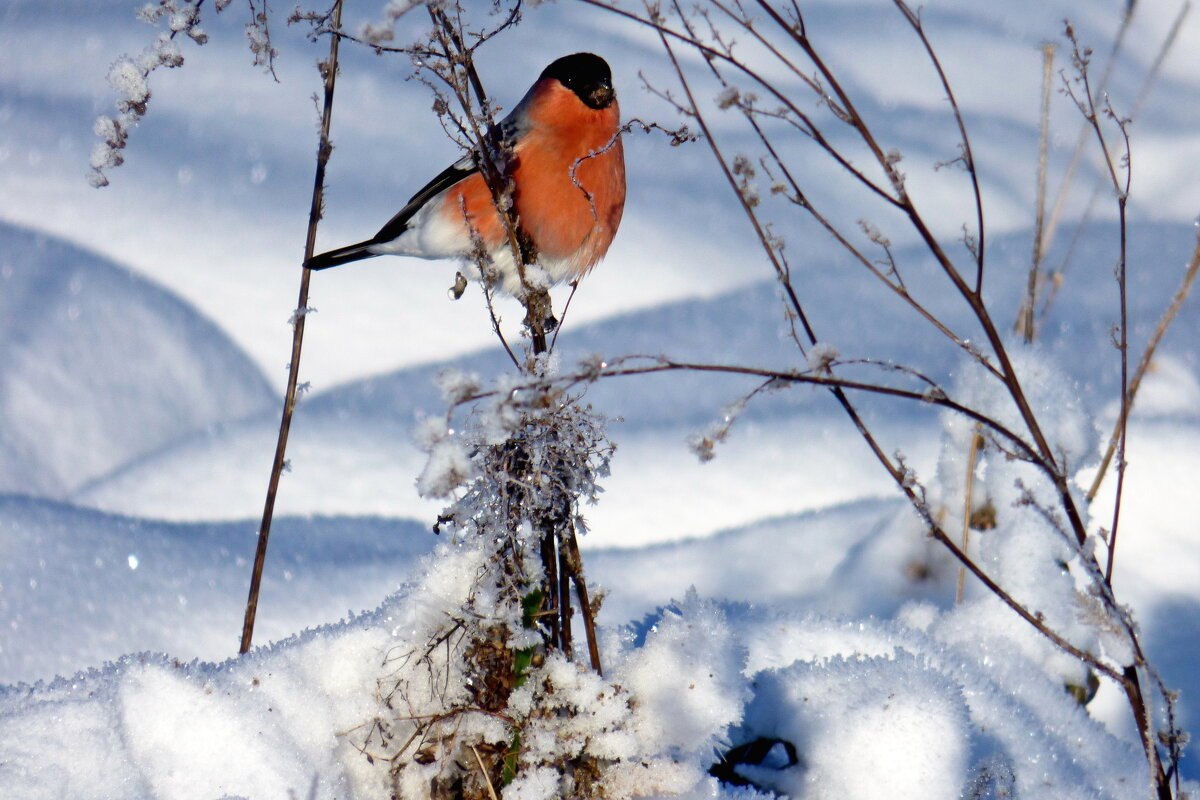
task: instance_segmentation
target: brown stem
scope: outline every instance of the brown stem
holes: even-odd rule
[[[971,181],[975,208],[977,228],[977,245],[974,249],[974,256],[976,264],[976,280],[974,290],[977,294],[982,292],[986,247],[986,233],[981,189],[970,140],[960,107],[956,99],[952,86],[942,66],[941,61],[926,34],[918,12],[914,12],[903,0],[894,0],[895,4],[915,31],[926,52],[928,58],[937,73],[940,82],[950,104],[958,131],[962,148],[962,159]]]
[[[1172,800],[1169,780],[1164,772],[1157,748],[1152,724],[1144,698],[1136,665],[1131,665],[1124,668],[1121,684],[1134,714],[1136,724],[1151,771],[1151,778],[1158,800]]]
[[[1039,154],[1038,160],[1036,210],[1032,260],[1027,284],[1026,295],[1019,312],[1018,325],[1026,343],[1031,343],[1035,340],[1037,331],[1036,322],[1037,292],[1041,279],[1041,267],[1044,256],[1043,243],[1049,131],[1051,90],[1053,63],[1056,47],[1051,43],[1045,43],[1043,47],[1042,101],[1040,115]]]
[[[551,298],[548,292],[543,289],[534,290],[527,287],[526,294],[523,300],[526,310],[525,322],[531,337],[532,354],[536,356],[549,351],[546,333],[546,323],[552,316]]]
[[[1086,541],[1087,532],[1080,513],[1071,494],[1067,480],[1058,465],[1053,451],[1029,403],[1003,341],[980,292],[968,284],[936,238],[905,188],[904,178],[887,156],[871,130],[856,109],[852,99],[802,29],[798,31],[788,28],[790,35],[816,67],[833,92],[856,132],[888,177],[897,196],[893,201],[904,213],[942,270],[968,305],[981,326],[999,365],[1002,380],[1032,437],[1041,459],[1055,471],[1054,483],[1077,543],[1081,545]],[[952,104],[956,116],[961,126],[961,112]],[[982,280],[981,260],[976,282]],[[769,5],[762,3],[768,13],[773,13]]]
[[[448,80],[472,129],[470,135],[479,152],[478,165],[492,197],[494,205],[502,219],[510,247],[522,286],[529,289],[525,274],[525,265],[536,260],[536,252],[532,251],[530,238],[524,234],[516,217],[508,188],[511,164],[499,129],[492,118],[490,101],[473,62],[472,48],[466,46],[455,23],[451,21],[444,10],[430,6],[429,13],[443,50],[442,56],[453,71],[454,65],[461,65],[470,87],[469,91]],[[481,122],[472,105],[471,96],[473,92],[484,118]]]
[[[573,613],[570,590],[570,567],[561,556],[561,534],[555,532],[554,537],[559,546],[556,556],[558,560],[558,585],[556,591],[558,598],[560,614],[560,640],[559,645],[562,651],[569,659],[572,655],[573,648],[572,623],[571,619]]]
[[[977,423],[969,444],[965,485],[963,514],[961,538],[961,548],[964,553],[968,553],[970,525],[973,503],[973,495],[977,458],[980,448],[984,446],[984,439],[980,432],[980,427]],[[964,596],[966,568],[960,565],[955,598],[956,604],[961,604]]]
[[[1130,381],[1128,392],[1131,406],[1134,400],[1155,353],[1165,333],[1172,323],[1189,295],[1200,267],[1200,236],[1182,281],[1174,296],[1170,305],[1164,312],[1152,336],[1145,349]],[[1098,471],[1087,493],[1086,497],[1089,502],[1093,501],[1105,476],[1116,450],[1120,435],[1127,420],[1119,417]]]
[[[566,562],[569,566],[571,575],[579,601],[581,614],[585,629],[591,666],[599,675],[603,676],[603,672],[595,624],[595,617],[583,572],[581,555],[574,526],[568,528],[569,534],[564,543],[567,549]]]
[[[1043,251],[1049,250],[1074,183],[1075,176],[1082,161],[1087,141],[1090,136],[1089,126],[1086,120],[1081,126],[1068,166],[1060,183],[1044,234]],[[1123,16],[1097,89],[1102,92],[1106,87],[1112,71],[1122,51],[1125,36],[1132,22],[1137,3],[1127,3],[1127,12]]]
[[[558,588],[559,584],[557,550],[553,531],[543,531],[541,546],[541,556],[545,573],[546,599],[546,608],[549,613],[549,617],[551,628],[551,642],[556,646],[561,642],[560,627],[562,598],[558,596]]]
[[[1119,336],[1116,342],[1120,360],[1120,408],[1116,436],[1117,482],[1104,580],[1111,588],[1111,582],[1123,494],[1126,462],[1127,426],[1131,403],[1129,376],[1128,314],[1127,307],[1127,205],[1131,182],[1131,151],[1126,119],[1119,117],[1106,99],[1105,114],[1115,122],[1124,144],[1124,181],[1118,177],[1118,168],[1106,140],[1097,110],[1089,74],[1087,51],[1082,52],[1072,27],[1067,23],[1066,35],[1073,47],[1073,62],[1076,66],[1083,95],[1082,100],[1068,83],[1066,90],[1095,134],[1118,204],[1120,245],[1116,276],[1118,288],[1119,314],[1118,326]]]
[[[1115,559],[1115,552],[1120,519],[1126,470],[1127,428],[1131,402],[1129,387],[1128,333],[1126,259],[1126,194],[1119,196],[1120,238],[1120,255],[1118,269],[1120,339],[1118,345],[1120,353],[1121,378],[1120,393],[1121,398],[1118,427],[1117,446],[1117,481],[1104,580],[1111,586]]]
[[[247,653],[251,645],[263,570],[279,482],[285,463],[285,455],[292,417],[296,404],[299,369],[309,292],[310,271],[302,268],[299,295],[293,323],[293,337],[288,379],[274,459],[262,516],[245,615],[239,653]],[[330,52],[328,60],[321,65],[324,76],[324,98],[319,146],[304,257],[305,262],[314,254],[317,225],[321,217],[323,190],[326,167],[332,148],[329,136],[338,63],[339,38],[333,35],[330,39]],[[333,9],[333,28],[340,28],[343,0],[336,0]]]
[[[1158,50],[1155,59],[1138,92],[1130,117],[1136,119],[1158,80],[1162,67],[1175,44],[1183,24],[1191,9],[1190,0],[1184,0],[1168,32]],[[1050,289],[1039,315],[1042,322],[1046,318],[1062,284],[1067,269],[1071,264],[1077,245],[1093,216],[1096,203],[1101,193],[1102,184],[1098,180],[1094,185],[1083,215],[1074,228],[1071,241],[1057,270],[1052,273],[1053,279],[1050,284]],[[1082,129],[1083,135],[1087,133],[1086,122]],[[1111,453],[1106,461],[1111,458]]]

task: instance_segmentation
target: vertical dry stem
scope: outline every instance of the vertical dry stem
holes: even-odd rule
[[[1129,402],[1132,405],[1155,353],[1166,331],[1172,323],[1189,295],[1200,267],[1200,236],[1196,245],[1184,276],[1169,306],[1162,315],[1150,340],[1147,345],[1129,382],[1128,392]],[[1086,496],[1089,502],[1094,500],[1102,483],[1116,451],[1118,442],[1126,424],[1125,418],[1120,415],[1099,468]]]
[[[293,337],[288,379],[276,448],[259,533],[244,621],[239,653],[247,653],[251,645],[262,576],[278,487],[283,469],[292,416],[296,404],[299,369],[309,294],[310,271],[302,268],[297,308],[292,321]],[[317,227],[321,214],[325,170],[332,148],[329,138],[338,63],[339,31],[343,4],[341,0],[335,0],[332,26],[335,33],[330,38],[330,51],[328,60],[320,65],[324,79],[324,97],[320,137],[304,257],[305,262],[314,254]]]
[[[530,337],[530,363],[517,366],[532,375],[538,374],[537,357],[549,351],[547,328],[553,318],[551,298],[546,290],[532,288],[526,279],[525,266],[537,260],[536,246],[522,228],[511,199],[511,154],[507,153],[498,128],[491,116],[492,105],[473,62],[473,49],[464,38],[461,13],[450,13],[447,9],[430,7],[429,14],[434,26],[435,40],[447,65],[443,78],[453,91],[464,116],[467,132],[478,150],[480,170],[501,216],[523,289],[522,303],[526,311],[524,322]],[[548,522],[542,533],[541,556],[546,577],[546,609],[552,612],[549,632],[552,645],[570,656],[572,649],[572,618],[571,585],[576,585],[593,668],[599,671],[600,662],[591,607],[588,603],[580,558],[570,556],[568,533],[558,525]]]
[[[1044,230],[1050,109],[1053,62],[1056,46],[1047,42],[1043,47],[1043,63],[1039,145],[1037,198],[1032,260],[1026,294],[1019,313],[1018,326],[1026,342],[1031,344],[1036,336],[1035,316],[1037,289],[1041,280],[1040,269],[1044,254]]]
[[[964,553],[968,553],[970,524],[972,512],[976,465],[979,450],[984,445],[984,439],[980,432],[980,426],[977,424],[971,438],[968,452],[961,541],[961,548]],[[960,564],[956,590],[956,604],[961,604],[964,596],[966,567]]]
[[[1081,126],[1069,163],[1059,186],[1051,212],[1045,229],[1043,249],[1049,250],[1057,230],[1062,215],[1074,184],[1074,180],[1086,149],[1091,132],[1086,120]],[[1125,37],[1133,20],[1137,2],[1134,0],[1128,3],[1119,28],[1113,42],[1105,68],[1097,85],[1097,90],[1102,93],[1106,88],[1113,69],[1122,51]]]

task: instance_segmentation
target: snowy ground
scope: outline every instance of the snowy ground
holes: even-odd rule
[[[441,505],[415,494],[423,457],[409,437],[413,424],[444,409],[432,377],[447,365],[492,376],[505,369],[474,292],[451,304],[446,266],[380,259],[316,277],[303,374],[314,385],[297,413],[252,654],[233,659],[273,442],[311,174],[315,48],[280,24],[279,84],[249,68],[237,4],[208,23],[210,45],[185,48],[185,68],[155,77],[153,103],[109,189],[94,191],[84,182],[92,119],[113,103],[103,75],[118,53],[141,50],[151,36],[126,7],[11,0],[0,13],[0,492],[0,795],[7,797],[377,797],[380,779],[358,751],[354,731],[373,715],[379,656],[417,630],[415,609],[448,580],[426,556],[442,543],[429,529]],[[749,731],[801,744],[805,764],[762,766],[750,779],[796,796],[958,797],[971,780],[1026,797],[1144,797],[1138,750],[1120,694],[1106,684],[1085,712],[1063,693],[1050,655],[1012,633],[1010,620],[980,597],[954,610],[955,568],[928,542],[852,427],[823,393],[797,389],[760,398],[710,463],[700,464],[684,443],[754,384],[731,378],[674,375],[604,381],[589,393],[619,448],[584,542],[589,577],[607,591],[601,618],[616,673],[677,725],[641,741],[694,767]],[[617,245],[574,300],[558,345],[565,368],[587,354],[659,353],[718,362],[794,365],[767,268],[711,173],[701,144],[673,150],[656,136],[628,140],[631,200]],[[1200,725],[1200,547],[1196,543],[1200,457],[1200,313],[1191,301],[1166,340],[1135,411],[1115,585],[1140,620],[1151,659],[1181,697],[1183,727]],[[926,15],[974,134],[991,221],[990,301],[1009,319],[1024,281],[1034,189],[1040,49],[1069,15],[1085,41],[1108,42],[1123,4],[1030,3],[930,3]],[[350,51],[343,69],[323,245],[369,235],[431,168],[454,158],[405,63]],[[1131,331],[1139,353],[1193,248],[1196,160],[1200,22],[1190,17],[1134,130],[1134,191],[1130,207]],[[814,3],[810,18],[896,138],[947,238],[969,214],[960,187],[920,170],[953,150],[926,125],[944,110],[887,3]],[[1080,247],[1039,351],[1078,402],[1094,449],[1112,425],[1118,376],[1107,333],[1114,320],[1111,215],[1106,205]],[[551,54],[593,48],[615,63],[625,115],[673,121],[636,78],[663,66],[653,38],[563,1],[530,11],[516,33],[482,53],[497,96],[510,104]],[[965,379],[959,359],[910,332],[913,321],[869,291],[846,292],[850,265],[816,235],[794,253],[818,327],[843,353],[920,363],[949,385]],[[863,410],[890,450],[902,449],[922,479],[936,479],[943,423],[928,409],[869,400]],[[1113,97],[1132,98],[1177,9],[1172,3],[1142,1]],[[719,796],[703,775],[663,780],[662,795]],[[1078,131],[1074,117],[1055,116],[1056,177]],[[704,697],[674,697],[664,675],[694,675]],[[1110,480],[1094,506],[1101,525],[1113,500]],[[913,288],[936,286],[928,265],[914,267]],[[898,236],[900,257],[919,261],[919,250]],[[1047,261],[1056,264],[1068,245],[1066,232]],[[1194,759],[1184,759],[1183,776],[1200,780]]]

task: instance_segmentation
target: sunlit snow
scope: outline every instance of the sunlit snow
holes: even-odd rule
[[[462,411],[447,418],[447,405],[513,380],[475,287],[452,303],[453,265],[384,258],[314,276],[298,405],[265,575],[253,651],[235,656],[278,420],[311,183],[317,46],[283,23],[271,26],[279,83],[250,63],[242,8],[203,9],[206,44],[157,42],[131,5],[10,1],[0,13],[0,596],[0,796],[7,798],[390,798],[387,767],[367,760],[369,727],[395,650],[420,645],[478,570],[478,551],[431,530],[444,500],[472,470]],[[743,377],[673,373],[602,380],[586,393],[618,447],[582,544],[588,577],[600,590],[605,679],[556,656],[547,665],[565,721],[524,744],[532,754],[583,745],[610,760],[611,795],[698,798],[1146,798],[1147,772],[1124,696],[1109,680],[1086,707],[1063,688],[1087,689],[1089,674],[971,580],[956,606],[957,565],[926,532],[828,392],[798,386],[739,401],[758,384]],[[640,133],[628,139],[630,204],[612,252],[574,297],[555,349],[560,373],[634,354],[819,372],[856,358],[922,364],[937,382],[1018,427],[963,354],[915,331],[921,320],[879,287],[847,289],[854,267],[817,228],[786,232],[786,250],[822,343],[798,355],[769,268],[702,142],[677,148]],[[1180,727],[1200,724],[1200,492],[1200,312],[1186,303],[1148,373],[1132,418],[1114,590],[1133,611],[1166,687],[1180,690]],[[1103,53],[1125,4],[929,2],[923,14],[971,129],[990,231],[987,297],[1007,323],[1024,288],[1033,220],[1041,44],[1059,36],[1064,16]],[[1004,520],[971,545],[997,576],[1073,643],[1128,663],[1128,638],[1074,592],[1083,546],[1046,538],[1030,502],[1049,490],[1029,465],[987,449],[976,463],[973,508],[962,509],[972,424],[928,406],[867,397],[863,417],[929,488],[951,531],[988,503]],[[1066,221],[1046,261],[1074,258],[1040,344],[1018,352],[1017,366],[1082,495],[1119,413],[1113,203],[1102,191],[1095,220],[1076,243]],[[371,235],[418,185],[456,157],[407,63],[346,46],[334,126],[335,149],[318,248]],[[1193,12],[1134,126],[1129,249],[1131,351],[1140,355],[1195,246],[1199,23]],[[931,166],[954,158],[954,138],[940,129],[945,97],[888,2],[804,3],[812,31],[901,152],[912,190],[950,244],[973,214],[962,174]],[[498,102],[513,103],[553,51],[597,50],[614,64],[624,115],[675,123],[673,113],[637,77],[669,69],[654,35],[565,0],[528,9],[523,23],[479,52]],[[1134,98],[1178,9],[1169,0],[1142,0],[1111,88],[1116,99]],[[93,133],[96,116],[114,114],[114,87],[127,102],[150,101],[119,166]],[[941,276],[912,235],[892,242],[913,291],[937,292]],[[1079,125],[1057,97],[1051,181],[1058,179]],[[544,798],[556,783],[554,771],[529,770],[502,791],[507,800]],[[1090,531],[1110,526],[1116,481],[1110,474],[1091,509]],[[734,137],[732,87],[710,95],[717,132]],[[762,739],[760,758],[709,774],[721,753]],[[165,65],[178,49],[186,66],[145,75],[136,58],[145,48]],[[975,338],[968,312],[938,298],[935,310]],[[815,186],[837,186],[836,171],[800,156]],[[1200,793],[1194,745],[1181,765],[1185,788]],[[505,300],[497,307],[513,342],[522,310]],[[380,1],[358,10],[352,29],[390,14]],[[112,183],[101,191],[88,186],[89,157]],[[486,437],[502,439],[511,421],[492,415]],[[834,211],[853,215],[855,198],[832,194]],[[512,703],[545,702],[530,685]]]

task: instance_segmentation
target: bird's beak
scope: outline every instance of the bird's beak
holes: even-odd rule
[[[610,86],[599,86],[591,94],[591,99],[593,107],[598,108],[605,108],[609,106],[615,98],[615,90]]]

